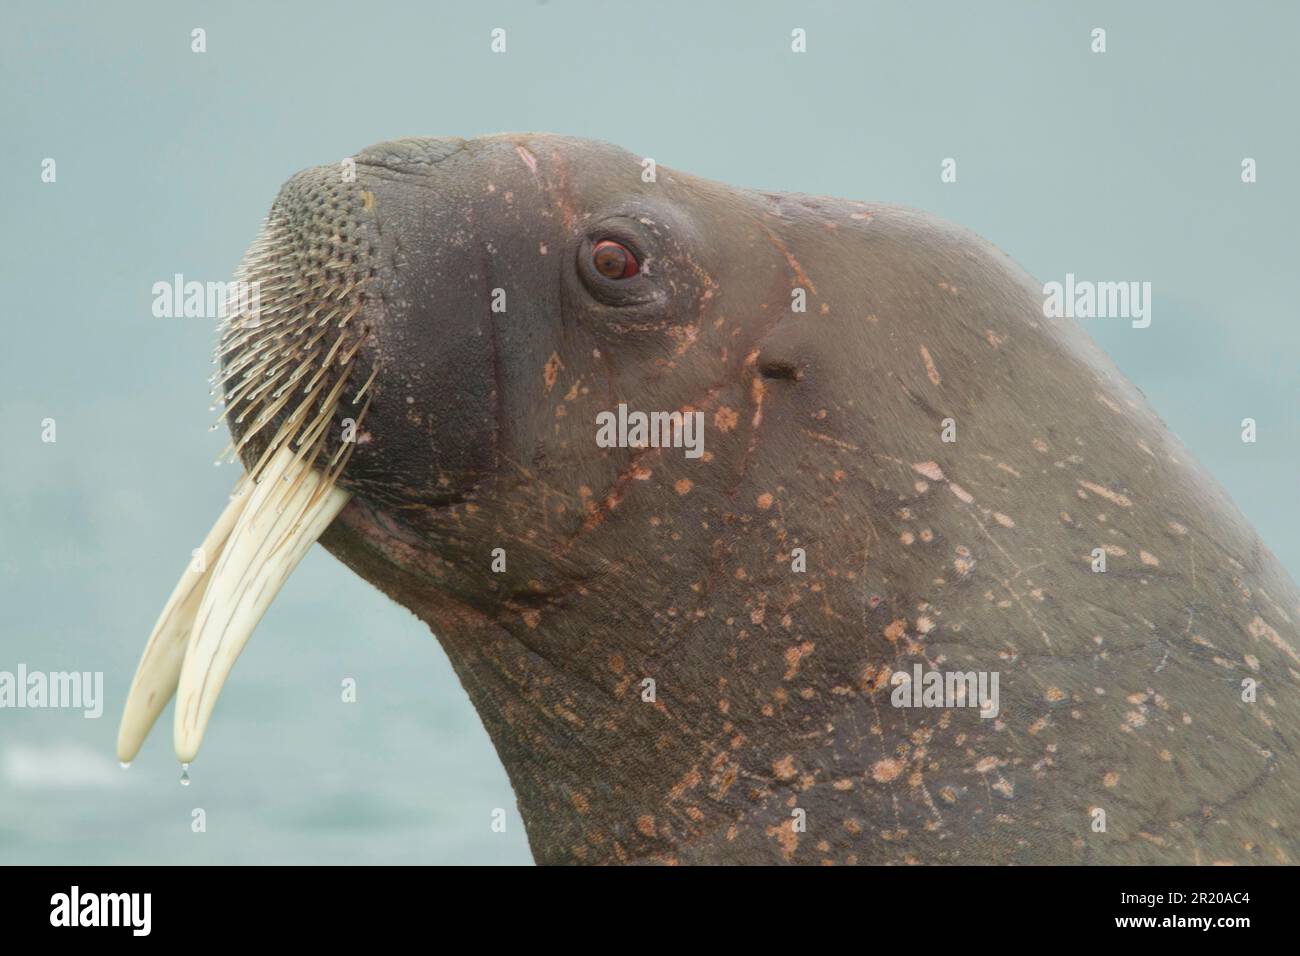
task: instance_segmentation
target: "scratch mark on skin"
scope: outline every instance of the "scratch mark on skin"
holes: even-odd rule
[[[974,510],[970,508],[969,512],[978,530],[988,539],[1015,571],[1014,575],[1009,579],[1000,582],[1037,630],[1047,646],[1051,648],[1052,644],[1049,636],[1039,623],[1031,609],[1011,586],[1011,582],[1027,572],[1041,566],[1041,563],[1026,569],[1022,569],[1006,550],[988,531],[986,527]]]
[[[917,779],[914,785],[921,795],[925,803],[932,814],[939,830],[946,831],[946,824],[923,779],[919,770],[915,775]]]
[[[541,489],[539,504],[529,503],[535,509],[545,530],[549,531],[551,511],[549,504],[552,497],[558,498],[564,509],[574,506],[575,502],[573,496],[544,481],[531,470],[504,453],[498,452],[502,462],[515,470],[522,482],[531,483]]]
[[[764,224],[764,230],[769,240],[782,254],[794,272],[798,285],[807,288],[812,295],[817,295],[817,289],[803,269],[801,265],[781,239],[769,228]]]
[[[596,510],[589,514],[580,530],[569,541],[570,546],[581,533],[592,530],[600,525],[608,514],[615,510],[622,502],[624,494],[631,481],[638,479],[644,468],[643,460],[649,458],[656,460],[662,449],[655,447],[643,447],[635,451],[629,463],[618,475]]]
[[[1183,638],[1194,639],[1191,632],[1195,617],[1195,609],[1192,607],[1188,607],[1188,621],[1182,633]],[[1158,673],[1165,667],[1171,652],[1172,646],[1167,644],[1164,655],[1159,665],[1155,668],[1153,673]]]
[[[551,174],[545,181],[539,172],[537,158],[521,143],[517,143],[514,150],[529,169],[538,190],[550,198],[554,209],[558,212],[566,229],[571,229],[577,218],[572,195],[569,164],[564,155],[557,151],[550,153],[551,167]],[[512,201],[512,193],[507,190],[505,197],[507,202]]]
[[[1247,626],[1248,633],[1255,639],[1264,639],[1298,663],[1300,663],[1300,656],[1293,647],[1282,638],[1278,632],[1258,615]]]
[[[926,369],[927,376],[933,385],[937,386],[941,384],[941,377],[930,353],[925,345],[920,345],[920,353]]]
[[[831,437],[821,433],[804,428],[802,430],[804,434],[816,440],[827,443],[844,450],[852,451],[856,451],[860,450],[858,446]]]
[[[535,157],[522,145],[516,145],[515,149],[517,153],[535,177],[537,176],[537,162]]]
[[[739,467],[734,483],[727,493],[730,496],[734,495],[742,483],[750,462],[759,442],[760,429],[763,419],[763,406],[766,393],[766,386],[762,378],[751,372],[750,385],[750,401],[754,409],[751,420],[751,434],[747,448],[740,460]],[[744,367],[751,369],[757,365],[759,350],[752,350],[743,362]]]
[[[1014,578],[1000,582],[1002,585],[1038,631],[1049,649],[1052,645],[1050,637],[1042,627],[1030,608],[1025,603],[1017,592],[1011,586],[1011,582],[1022,572],[1018,572]]]
[[[1286,624],[1291,624],[1291,618],[1282,607],[1277,604],[1263,587],[1259,587],[1259,592]]]
[[[897,797],[892,786],[887,784],[894,817],[895,829],[901,828],[901,819]],[[874,695],[869,695],[868,699],[875,713],[876,721],[876,726],[882,726],[882,718],[878,702]],[[882,764],[891,757],[885,750],[884,740],[878,740],[880,748],[881,758],[873,767],[872,775],[875,779],[874,767]],[[869,805],[864,794],[863,808],[868,809]],[[903,719],[904,727],[907,728],[906,713],[903,713]]]

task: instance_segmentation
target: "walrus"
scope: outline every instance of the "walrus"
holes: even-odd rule
[[[441,642],[509,774],[536,861],[544,863],[1289,863],[1300,852],[1296,586],[1236,509],[1075,321],[1045,318],[1043,288],[988,242],[938,218],[896,206],[730,187],[649,163],[609,144],[550,135],[396,139],[294,176],[282,189],[238,276],[261,285],[261,309],[230,316],[218,347],[216,386],[245,477],[159,618],[125,705],[118,756],[129,762],[174,692],[176,756],[193,760],[222,685],[256,622],[313,540],[426,623]],[[701,423],[695,455],[679,440],[690,422]],[[618,413],[617,441],[596,440]]]

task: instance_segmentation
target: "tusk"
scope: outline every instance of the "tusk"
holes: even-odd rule
[[[243,481],[203,542],[201,551],[205,566],[201,572],[187,567],[159,616],[147,643],[131,685],[119,730],[117,747],[118,759],[127,764],[134,759],[157,718],[176,691],[188,640],[203,595],[212,576],[212,572],[240,515],[249,499],[248,482]]]
[[[239,514],[204,591],[180,671],[174,731],[175,754],[183,764],[195,757],[221,688],[247,640],[289,575],[351,497],[349,493],[336,487],[324,474],[311,468],[284,445],[276,451]]]

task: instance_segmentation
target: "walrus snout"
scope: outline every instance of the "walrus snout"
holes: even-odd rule
[[[364,406],[362,387],[373,369],[362,367],[356,356],[369,331],[367,288],[373,280],[376,243],[366,215],[367,196],[346,168],[320,166],[296,174],[281,189],[260,232],[245,255],[236,278],[255,289],[256,310],[241,309],[229,317],[219,348],[220,371],[216,382],[237,453],[250,472],[284,439],[299,448],[308,444],[312,461],[341,461],[355,426]]]
[[[465,243],[435,241],[423,228],[440,203],[423,179],[393,174],[400,161],[390,156],[386,165],[352,161],[300,171],[284,185],[234,277],[240,293],[232,297],[216,354],[218,369],[213,381],[236,456],[247,471],[160,615],[137,670],[119,732],[118,757],[129,762],[173,693],[177,699],[174,738],[177,759],[187,762],[196,756],[221,688],[256,624],[297,563],[359,489],[380,506],[397,501],[435,503],[447,493],[446,469],[469,470],[491,446],[491,355],[464,333],[477,328],[474,253],[443,254],[443,247]],[[442,277],[422,289],[408,289],[420,263],[442,263]],[[384,232],[377,211],[385,203],[395,211],[397,224]],[[458,402],[463,394],[475,395],[479,407]],[[444,347],[452,339],[468,341],[465,349]]]

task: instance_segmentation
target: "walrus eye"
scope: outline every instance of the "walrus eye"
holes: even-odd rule
[[[620,243],[609,239],[598,242],[594,247],[592,253],[592,262],[597,272],[608,279],[625,279],[636,275],[639,271],[639,264],[633,253]]]

